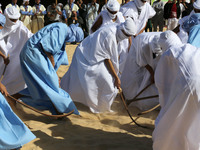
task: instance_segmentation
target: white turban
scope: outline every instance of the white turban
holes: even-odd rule
[[[127,38],[128,38],[122,31],[123,29],[126,34],[131,36],[136,34],[137,32],[137,27],[135,22],[132,18],[128,17],[130,18],[126,18],[125,22],[120,24],[120,25],[117,30],[117,36],[116,34],[117,38],[118,42],[119,42]]]
[[[23,0],[23,4],[25,4],[25,2],[29,2],[29,0]]]
[[[13,6],[10,7],[5,9],[4,13],[5,15],[6,16],[10,19],[19,19],[20,15],[19,10]]]
[[[160,35],[159,37],[159,35],[155,35],[150,44],[149,43],[150,48],[152,51],[154,53],[158,55],[161,55],[162,54],[162,50],[159,44]]]
[[[182,44],[181,40],[180,39],[177,35],[178,34],[176,34],[172,31],[170,30],[168,30],[160,34],[160,38],[158,42],[158,43],[161,47],[163,52],[170,48],[172,46]]]
[[[137,8],[141,10],[145,4],[146,3],[143,3],[146,2],[146,0],[144,0],[144,1],[145,2],[140,1],[142,0],[134,0],[135,4],[136,4]]]
[[[200,9],[200,0],[197,0],[193,3],[193,7],[196,9]]]
[[[112,11],[119,11],[120,7],[120,5],[118,1],[116,0],[110,0],[106,3],[108,4],[106,5],[109,10]]]

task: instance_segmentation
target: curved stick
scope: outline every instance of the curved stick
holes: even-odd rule
[[[136,114],[139,116],[150,112],[154,110],[160,106],[160,104],[159,104],[154,107],[146,111],[144,111],[140,113]]]
[[[52,115],[44,113],[28,105],[17,99],[16,99],[13,97],[9,95],[7,96],[9,97],[16,102],[17,102],[22,105],[36,112],[45,116],[57,118],[62,118],[70,115],[75,111],[73,110],[70,112],[66,114],[60,115]]]
[[[144,89],[143,89],[131,100],[126,101],[126,103],[128,106],[134,101],[135,101],[136,98],[149,87],[153,84],[152,83],[148,84],[145,88],[144,86]]]
[[[133,119],[131,114],[129,110],[128,109],[127,105],[125,101],[123,93],[121,88],[119,88],[119,91],[121,99],[128,114],[131,119],[136,125],[140,127],[146,128],[148,128],[139,124]]]

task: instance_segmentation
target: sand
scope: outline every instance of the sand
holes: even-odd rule
[[[148,127],[148,129],[141,128],[132,123],[118,95],[113,103],[112,108],[115,111],[112,113],[107,113],[95,114],[91,113],[87,107],[79,103],[75,103],[81,115],[82,116],[72,115],[62,120],[58,120],[43,116],[32,111],[18,104],[17,105],[17,113],[24,122],[29,126],[31,131],[35,134],[37,138],[22,147],[22,150],[130,150],[152,150],[152,132],[154,128],[154,121],[159,111],[154,111],[139,118],[137,118],[137,122]],[[72,56],[77,45],[68,45],[66,46],[69,62],[71,63]],[[62,77],[65,73],[69,66],[61,66],[59,69],[59,76]],[[136,114],[141,111],[134,107],[128,107],[136,120],[137,115]],[[49,113],[48,111],[44,111],[45,113]]]

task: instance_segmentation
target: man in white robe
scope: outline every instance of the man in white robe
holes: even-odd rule
[[[119,26],[115,24],[106,26],[95,32],[87,37],[76,49],[75,53],[73,57],[72,63],[68,71],[61,80],[61,87],[69,93],[73,100],[82,103],[90,108],[93,113],[98,113],[107,111],[111,111],[111,106],[118,92],[117,88],[120,88],[120,80],[117,75],[119,70],[118,57],[119,56],[117,47],[118,45],[117,43],[131,36],[136,34],[136,27],[134,22],[131,18],[127,18],[126,21]]]
[[[200,98],[200,72],[199,68],[200,60],[200,49],[193,46],[189,44],[181,44],[181,42],[176,41],[176,45],[175,43],[174,46],[165,46],[169,45],[170,41],[174,41],[174,37],[177,35],[170,36],[166,35],[161,39],[164,47],[169,49],[164,53],[159,62],[155,74],[155,83],[158,89],[159,93],[159,101],[161,106],[161,110],[158,117],[156,121],[156,126],[152,136],[153,140],[153,150],[199,150],[200,148],[200,108],[199,102]]]
[[[6,87],[10,95],[17,93],[26,87],[25,84],[21,71],[20,63],[19,59],[19,55],[21,51],[21,50],[26,42],[32,35],[32,33],[24,26],[22,22],[18,20],[20,16],[20,14],[18,10],[14,7],[10,7],[6,9],[5,10],[6,22],[4,26],[4,27],[0,33],[0,49],[5,55],[10,57],[10,62],[7,66],[2,82]],[[1,70],[0,71],[1,75],[2,75],[5,64],[1,62],[0,66]],[[4,59],[2,58],[0,58],[0,59]]]
[[[156,43],[158,40],[159,36],[162,32],[149,32],[147,33],[143,33],[137,36],[134,39],[131,46],[126,62],[124,69],[124,70],[121,75],[121,84],[123,92],[124,95],[127,101],[132,99],[142,90],[148,85],[151,83],[153,84],[145,90],[145,91],[138,96],[138,98],[143,97],[153,96],[158,94],[157,90],[154,84],[154,71],[155,69],[160,56],[162,54],[162,50],[160,48]],[[133,105],[137,107],[141,110],[146,110],[151,108],[158,104],[158,98],[151,98],[153,99],[148,99],[140,101],[134,102],[133,101]]]
[[[9,4],[5,7],[8,8],[14,6],[16,8],[20,11],[20,9],[18,5],[17,4],[17,0],[12,0],[12,3]]]
[[[46,15],[46,7],[45,9],[44,5],[40,4],[40,0],[35,0],[35,5],[32,7],[32,11],[34,15],[33,14],[32,23],[32,32],[35,33],[39,30],[44,27],[44,15]]]
[[[121,11],[124,17],[130,17],[134,19],[136,21],[137,25],[137,35],[143,32],[145,29],[148,19],[152,18],[156,13],[149,3],[145,0],[133,0],[135,1],[131,1],[121,7],[120,11]]]

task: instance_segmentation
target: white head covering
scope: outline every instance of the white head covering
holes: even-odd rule
[[[162,50],[159,44],[160,35],[159,37],[159,35],[155,35],[150,44],[149,43],[150,49],[151,49],[153,53],[160,55],[162,54]]]
[[[10,7],[5,9],[4,13],[6,17],[10,18],[11,19],[19,19],[20,15],[19,10],[13,6]]]
[[[25,4],[25,2],[29,2],[29,0],[23,0],[23,4]]]
[[[142,7],[146,4],[144,3],[140,0],[134,0],[135,3],[138,9],[142,9]],[[143,0],[145,1],[147,0]]]
[[[200,9],[200,0],[197,0],[193,3],[193,7],[196,9]]]
[[[109,0],[107,3],[106,7],[111,11],[119,11],[120,7],[120,5],[118,1],[116,0]]]
[[[192,26],[200,24],[200,13],[195,13],[190,16],[192,17],[188,17],[190,18],[184,22],[182,26],[182,28],[185,32],[189,32],[191,27],[194,27]]]
[[[58,3],[57,5],[63,7],[63,4],[62,3]]]
[[[172,31],[170,30],[168,30],[160,34],[160,40],[159,38],[158,43],[162,49],[163,52],[170,48],[171,46],[176,45],[182,44],[181,40],[180,39],[177,35],[178,34],[176,34]]]
[[[127,38],[128,38],[122,31],[123,29],[125,33],[131,36],[136,34],[137,32],[137,27],[135,22],[132,18],[128,17],[130,18],[126,18],[125,22],[120,24],[120,25],[117,30],[117,35],[116,35],[118,43],[119,42]]]

